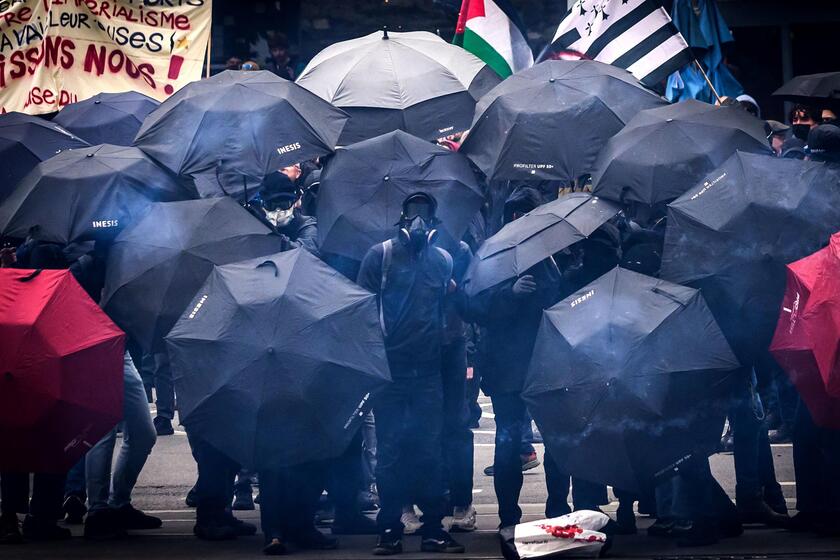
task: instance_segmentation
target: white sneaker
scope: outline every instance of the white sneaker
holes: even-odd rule
[[[475,530],[476,526],[476,509],[471,505],[465,508],[454,508],[450,530],[454,532],[470,532]]]
[[[404,527],[403,534],[408,535],[416,534],[423,526],[422,522],[419,519],[414,511],[409,511],[402,514],[400,520]]]

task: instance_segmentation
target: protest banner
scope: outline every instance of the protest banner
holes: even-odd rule
[[[102,92],[138,91],[161,101],[189,82],[200,79],[211,30],[211,0],[0,0],[0,113],[18,111],[33,114],[47,113]]]

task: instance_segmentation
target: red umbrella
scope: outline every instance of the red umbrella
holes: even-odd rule
[[[65,472],[122,418],[124,335],[89,297],[68,270],[42,270],[0,269],[0,470],[15,472]]]
[[[788,265],[786,293],[770,350],[776,359],[789,375],[817,424],[825,428],[840,429],[840,232],[832,236],[829,246],[810,256]]]

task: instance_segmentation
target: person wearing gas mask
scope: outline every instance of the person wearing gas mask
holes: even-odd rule
[[[303,247],[314,254],[318,255],[317,242],[317,220],[311,216],[304,215],[299,208],[302,192],[296,185],[301,173],[300,165],[295,165],[267,175],[259,194],[259,201],[266,220],[277,232],[289,238],[293,246]]]
[[[373,408],[376,420],[377,456],[376,476],[380,497],[380,509],[377,520],[380,535],[373,552],[376,556],[402,553],[403,526],[400,520],[403,504],[416,502],[424,512],[421,548],[423,552],[464,553],[464,547],[455,541],[442,527],[445,505],[442,460],[442,431],[444,408],[441,367],[446,294],[454,291],[452,256],[435,246],[437,201],[429,194],[418,191],[403,201],[397,236],[370,249],[361,263],[357,284],[378,296],[381,326],[393,382],[376,399]]]

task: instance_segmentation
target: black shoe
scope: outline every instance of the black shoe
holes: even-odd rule
[[[331,529],[332,535],[375,535],[379,533],[376,522],[365,516],[359,513],[349,516],[337,516],[332,525]]]
[[[738,516],[742,524],[760,524],[775,527],[786,527],[791,519],[786,515],[782,515],[773,510],[763,499],[744,504],[742,501],[738,505]]]
[[[262,554],[271,556],[282,555],[287,554],[287,550],[284,544],[277,538],[275,538],[262,549]]]
[[[647,535],[651,537],[668,537],[672,536],[672,532],[675,524],[673,520],[669,520],[657,519],[652,525],[647,528]]]
[[[96,510],[89,512],[85,520],[84,535],[85,539],[100,540],[107,540],[124,538],[126,535],[126,530],[114,509],[108,508],[100,510]]]
[[[156,416],[153,421],[156,433],[159,436],[168,436],[174,434],[174,429],[170,419],[160,416]]]
[[[790,429],[784,424],[778,428],[780,429],[768,430],[768,438],[771,444],[791,443],[791,434]]]
[[[238,535],[234,527],[222,520],[215,520],[211,521],[207,521],[195,524],[193,531],[195,536],[201,540],[214,541],[218,541],[235,540]]]
[[[738,520],[728,520],[730,521],[721,520],[718,525],[719,536],[722,538],[734,538],[743,534],[743,526]]]
[[[309,550],[333,550],[338,548],[338,539],[326,535],[313,526],[305,529],[294,535],[289,540],[302,549]]]
[[[401,535],[395,531],[391,530],[387,530],[379,536],[377,543],[372,552],[373,555],[378,555],[382,556],[399,554],[403,552],[402,541]]]
[[[790,531],[795,532],[802,532],[815,531],[816,527],[821,522],[821,516],[817,514],[805,512],[799,512],[791,518],[786,528]]]
[[[234,500],[233,499],[232,509],[236,511],[246,511],[255,510],[255,504],[251,490],[251,488],[244,489],[235,491]]]
[[[185,498],[185,503],[188,507],[193,508],[197,507],[198,503],[198,499],[196,489],[194,485],[188,492]]]
[[[24,542],[20,529],[20,524],[17,516],[12,514],[0,516],[0,545],[7,544],[20,544]]]
[[[440,530],[430,535],[424,536],[421,542],[421,552],[444,553],[465,553],[465,547],[456,541],[446,531]]]
[[[677,540],[677,547],[696,547],[709,546],[719,542],[718,532],[715,523],[704,521],[698,521],[693,523],[691,529],[685,534]]]
[[[82,498],[76,495],[68,495],[64,501],[62,508],[65,515],[65,522],[68,524],[75,525],[82,524],[84,520],[84,516],[87,512],[87,509]]]
[[[160,528],[162,525],[162,520],[157,517],[149,515],[135,508],[131,504],[127,504],[115,510],[119,522],[125,530],[151,530]]]
[[[223,522],[233,528],[237,536],[252,536],[257,533],[257,529],[256,525],[240,520],[228,512],[223,516]]]
[[[59,527],[54,520],[46,520],[42,521],[28,514],[24,520],[22,527],[22,535],[25,540],[32,541],[56,541],[67,540],[72,538],[71,530],[65,528]]]

